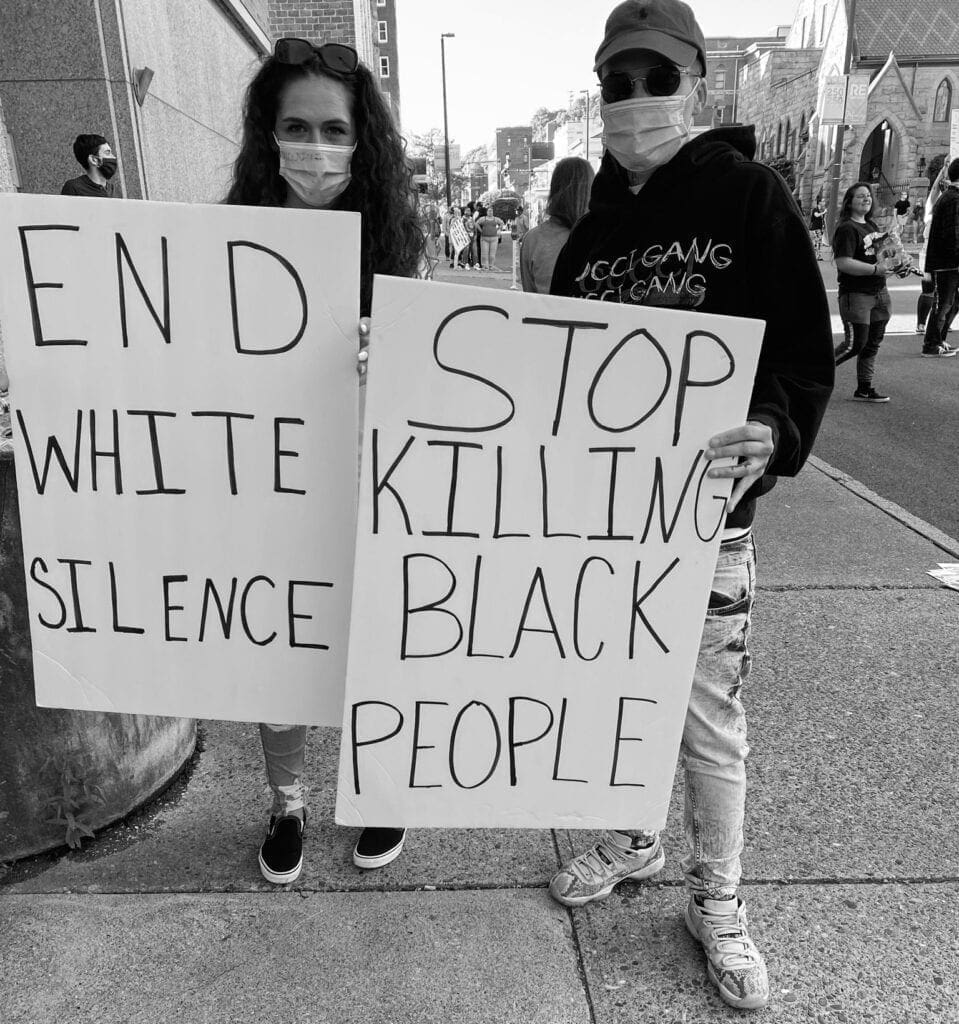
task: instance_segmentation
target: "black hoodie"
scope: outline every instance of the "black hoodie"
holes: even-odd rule
[[[750,490],[727,520],[727,527],[747,527],[753,520],[756,498],[773,487],[776,475],[796,476],[812,448],[833,387],[834,359],[830,316],[825,292],[806,226],[780,175],[754,160],[755,136],[752,126],[712,130],[687,143],[669,163],[656,170],[636,196],[630,190],[626,173],[607,151],[593,185],[588,213],[576,224],[557,261],[551,286],[551,294],[687,309],[767,321],[748,417],[770,425],[776,445],[765,475]]]

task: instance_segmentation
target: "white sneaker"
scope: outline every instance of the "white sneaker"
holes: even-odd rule
[[[691,935],[701,943],[706,954],[708,974],[726,1003],[740,1009],[758,1009],[766,1006],[769,998],[768,976],[764,960],[748,934],[745,909],[741,899],[715,900],[705,899],[701,906],[694,897],[690,897],[685,916],[686,926]]]
[[[620,847],[605,834],[598,843],[566,864],[552,879],[549,889],[550,895],[565,906],[578,906],[608,896],[616,885],[627,879],[643,880],[659,872],[665,864],[665,856],[658,836],[650,847],[631,851]]]

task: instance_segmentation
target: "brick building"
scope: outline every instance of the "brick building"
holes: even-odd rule
[[[535,162],[537,155],[542,159],[542,155],[534,151],[533,147],[546,144],[533,143],[533,131],[530,125],[497,128],[494,140],[489,145],[487,162],[488,188],[492,190],[503,188],[511,189],[522,195],[529,186],[531,161]]]
[[[956,0],[855,0],[850,73],[862,73],[869,78],[866,124],[845,128],[842,148],[838,195],[859,178],[875,184],[879,207],[889,207],[901,191],[907,191],[914,202],[923,200],[929,186],[924,172],[932,158],[948,152],[951,116],[959,101],[959,20],[956,16]],[[756,124],[761,157],[783,156],[793,161],[799,195],[808,210],[811,199],[821,191],[829,198],[831,169],[838,142],[837,126],[820,125],[818,111],[826,77],[843,74],[849,32],[851,0],[801,0],[784,48],[753,55],[739,72],[740,121]]]
[[[755,54],[784,46],[789,26],[785,26],[778,35],[762,37],[706,37],[706,46],[708,99],[705,108],[695,119],[695,125],[709,127],[736,122],[738,118],[738,87],[741,69],[747,60],[754,59]]]
[[[373,72],[388,97],[395,122],[400,125],[399,64],[395,8],[397,0],[268,0],[271,33],[274,38],[285,36],[298,36],[315,42],[338,41],[355,47],[361,59]]]

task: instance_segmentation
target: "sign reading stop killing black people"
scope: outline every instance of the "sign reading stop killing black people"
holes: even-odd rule
[[[377,277],[366,409],[348,669],[336,819],[347,825],[485,827],[663,826],[731,483],[709,477],[704,451],[713,434],[745,422],[764,326],[760,321]]]
[[[352,567],[357,463],[357,322],[359,303],[359,216],[352,214],[30,196],[0,196],[0,307],[8,368],[37,701],[41,706],[275,722],[339,724],[341,712]]]

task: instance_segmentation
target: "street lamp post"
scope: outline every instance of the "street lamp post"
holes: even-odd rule
[[[445,161],[445,187],[447,210],[451,205],[451,182],[449,136],[448,127],[445,58],[445,38],[455,38],[455,33],[441,33],[441,42],[442,83],[443,101],[444,139]]]
[[[585,121],[585,159],[589,162],[589,123],[590,111],[589,90],[580,90],[586,98]]]

